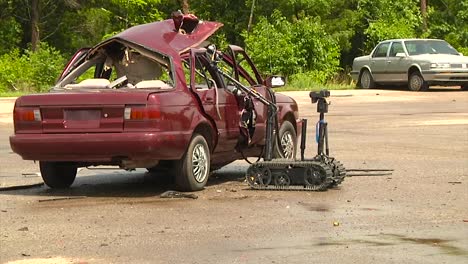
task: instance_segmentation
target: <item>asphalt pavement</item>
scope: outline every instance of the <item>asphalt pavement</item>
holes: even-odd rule
[[[339,160],[349,169],[360,168],[394,169],[393,175],[380,177],[349,177],[337,188],[321,192],[252,191],[243,180],[248,164],[244,161],[238,161],[223,168],[212,175],[205,190],[194,193],[198,198],[160,198],[161,194],[173,187],[162,175],[152,175],[143,170],[129,172],[117,170],[81,170],[71,189],[57,191],[43,186],[18,190],[0,191],[0,263],[264,263],[468,263],[468,93],[453,89],[432,89],[428,92],[414,92],[375,89],[371,90],[332,91],[328,117],[331,154]],[[31,161],[24,161],[10,150],[8,138],[12,133],[11,112],[15,100],[3,98],[0,102],[0,187],[41,183],[37,164]],[[316,106],[311,104],[307,92],[286,92],[299,103],[301,117],[309,119],[308,137],[306,156],[312,157],[316,151],[314,140],[314,124],[318,117]]]

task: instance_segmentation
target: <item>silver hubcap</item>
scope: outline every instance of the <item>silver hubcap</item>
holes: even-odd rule
[[[420,89],[422,86],[422,79],[417,75],[413,75],[410,81],[410,86],[411,90],[416,91],[420,90]]]
[[[192,171],[196,181],[200,183],[201,183],[206,179],[208,170],[207,172],[208,163],[206,150],[202,144],[197,144],[194,149],[192,155]]]
[[[281,145],[283,149],[283,153],[285,158],[290,159],[292,159],[294,155],[294,144],[292,134],[288,131],[284,133],[281,138]]]
[[[369,88],[370,84],[370,75],[368,71],[364,71],[361,77],[361,86],[364,88]]]

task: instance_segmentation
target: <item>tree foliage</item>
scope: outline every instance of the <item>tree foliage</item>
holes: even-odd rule
[[[58,70],[69,56],[81,47],[94,45],[112,35],[134,25],[169,18],[172,11],[187,9],[202,19],[221,21],[225,26],[211,39],[218,44],[230,43],[247,47],[249,53],[264,73],[281,73],[293,80],[300,78],[309,78],[321,83],[332,80],[334,73],[348,69],[354,57],[368,53],[379,41],[390,38],[423,37],[445,39],[461,52],[468,54],[468,0],[437,0],[427,1],[427,28],[423,27],[419,0],[278,0],[274,1],[254,0],[201,0],[195,1],[181,0],[0,0],[0,90],[11,90],[24,86],[40,89],[47,82],[52,85]],[[251,31],[247,32],[250,16],[253,17]],[[33,35],[43,44],[35,43]],[[35,55],[36,45],[40,45]],[[255,7],[251,13],[252,3]],[[32,2],[38,3],[36,8]]]
[[[358,10],[362,17],[363,25],[368,28],[363,29],[367,39],[364,51],[369,53],[375,45],[379,42],[386,39],[403,38],[409,38],[417,36],[417,31],[420,27],[422,22],[419,10],[419,0],[395,0],[391,1],[383,0],[360,0],[358,3]]]
[[[264,73],[274,74],[281,73],[287,76],[299,73],[315,71],[319,71],[324,78],[316,78],[317,80],[322,81],[331,77],[338,68],[339,64],[339,50],[335,39],[328,35],[318,17],[314,18],[308,17],[304,19],[293,22],[287,21],[278,10],[275,10],[270,18],[271,22],[266,18],[262,17],[254,27],[251,33],[244,31],[243,35],[245,38],[246,47],[253,59]]]
[[[51,84],[53,84],[64,66],[65,60],[60,52],[46,43],[41,43],[37,50],[34,52],[30,49],[25,50],[24,53],[20,53],[19,49],[14,49],[7,53],[0,56],[0,91],[15,91],[19,90],[23,91],[38,92],[49,90]]]

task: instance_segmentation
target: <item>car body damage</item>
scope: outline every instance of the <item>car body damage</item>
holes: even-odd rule
[[[146,168],[153,171],[163,168],[176,172],[176,182],[181,190],[200,190],[206,183],[210,171],[246,156],[259,156],[265,143],[266,109],[262,104],[237,90],[235,86],[212,69],[206,54],[207,39],[223,25],[219,22],[199,21],[195,16],[175,14],[173,19],[132,27],[93,47],[79,50],[67,64],[57,82],[49,93],[23,96],[17,99],[14,111],[15,134],[10,137],[10,143],[13,150],[25,159],[40,161],[44,181],[51,187],[68,187],[74,180],[64,180],[69,175],[76,175],[76,168],[93,165],[118,165],[123,169]],[[259,93],[267,97],[271,96],[270,89],[243,48],[231,45],[222,55],[223,65],[238,80],[252,87]],[[293,134],[297,135],[300,124],[296,102],[290,97],[277,95],[279,126],[287,122],[295,129]]]

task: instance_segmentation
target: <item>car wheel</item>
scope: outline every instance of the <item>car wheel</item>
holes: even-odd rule
[[[428,89],[429,88],[427,83],[423,78],[419,72],[414,72],[410,75],[408,83],[408,89],[411,91],[424,91]]]
[[[274,158],[281,158],[294,159],[296,155],[297,137],[296,132],[292,123],[288,121],[284,121],[279,130],[279,136],[281,147],[277,144],[275,144],[274,153]]]
[[[76,177],[77,171],[77,167],[71,163],[65,162],[48,162],[40,161],[40,170],[44,183],[51,188],[57,188],[57,189],[70,187],[74,181]]]
[[[210,173],[210,151],[206,139],[201,135],[195,134],[192,139],[187,150],[182,159],[177,162],[175,167],[176,171],[175,177],[177,188],[181,191],[195,191],[202,190],[206,184]]]
[[[370,89],[375,87],[375,84],[372,76],[370,72],[367,69],[363,71],[361,75],[358,83],[360,88],[366,89]]]

